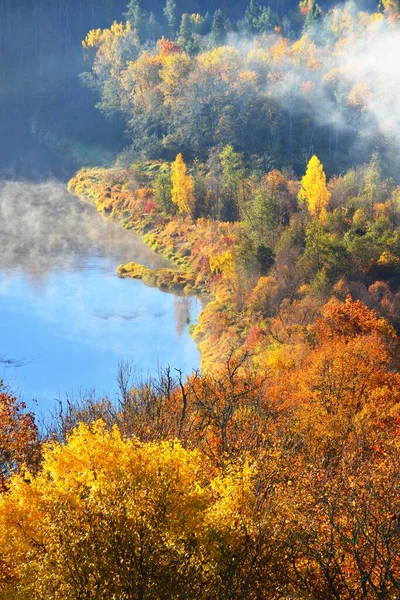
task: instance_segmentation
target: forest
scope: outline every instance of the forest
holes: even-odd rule
[[[47,93],[40,106],[48,121],[35,119],[44,136],[81,166],[67,184],[71,192],[126,229],[137,233],[152,249],[170,259],[171,268],[150,269],[134,262],[116,266],[118,277],[139,279],[164,291],[202,297],[203,309],[190,331],[201,352],[201,369],[185,378],[177,365],[164,366],[157,377],[135,380],[130,364],[120,364],[117,399],[87,396],[63,405],[44,428],[7,383],[0,385],[0,598],[22,600],[226,599],[285,600],[398,600],[400,593],[400,185],[398,170],[400,131],[399,87],[400,9],[397,0],[382,0],[376,5],[276,1],[222,2],[96,2],[50,2],[53,28],[43,39],[51,46],[57,38],[56,64],[64,52],[63,94],[55,90],[51,109]],[[31,58],[37,67],[48,53],[39,32],[48,4],[36,3],[27,40],[37,49]],[[25,15],[4,1],[0,47],[22,48],[21,38],[11,39],[12,19]],[[51,114],[64,103],[63,115],[51,134]],[[53,87],[52,69],[43,66],[43,75]],[[77,42],[82,56],[71,64]]]

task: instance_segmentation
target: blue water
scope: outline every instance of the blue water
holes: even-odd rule
[[[114,272],[119,263],[133,260],[151,267],[166,265],[165,260],[154,255],[135,235],[104,219],[96,211],[65,192],[62,186],[55,184],[12,184],[0,185],[0,376],[39,413],[44,413],[56,405],[56,399],[73,398],[95,389],[97,395],[115,396],[119,361],[130,361],[138,376],[156,375],[159,367],[169,365],[187,374],[199,366],[199,353],[188,331],[188,322],[195,320],[200,309],[199,300],[176,297],[145,286],[141,281],[119,279]]]

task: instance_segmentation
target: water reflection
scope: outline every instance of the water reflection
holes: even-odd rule
[[[12,379],[25,398],[37,398],[43,407],[65,393],[95,385],[99,391],[112,395],[119,359],[131,360],[142,373],[155,373],[160,364],[169,364],[187,373],[199,365],[198,351],[188,332],[188,322],[196,317],[200,309],[199,303],[196,299],[178,298],[145,286],[139,281],[118,279],[114,272],[119,263],[134,260],[150,267],[164,266],[168,262],[154,254],[135,236],[99,216],[93,207],[84,204],[69,195],[62,186],[52,183],[37,184],[3,183],[0,188],[0,378]]]

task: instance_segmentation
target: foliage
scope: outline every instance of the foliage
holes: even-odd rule
[[[222,598],[396,600],[399,595],[399,468],[400,192],[385,163],[394,146],[371,126],[371,95],[376,92],[384,104],[387,82],[366,73],[362,83],[353,81],[345,67],[348,47],[361,48],[380,31],[397,33],[394,7],[384,6],[385,16],[365,13],[350,4],[323,14],[316,1],[300,3],[301,16],[278,19],[270,8],[251,0],[234,22],[224,7],[207,17],[169,0],[164,9],[170,39],[151,40],[143,10],[141,31],[134,34],[132,22],[90,32],[84,47],[94,60],[88,80],[100,93],[102,110],[124,115],[133,143],[125,168],[81,170],[70,183],[70,189],[130,229],[135,229],[155,251],[162,252],[180,268],[151,270],[134,263],[119,266],[118,272],[170,290],[208,294],[201,313],[191,332],[201,351],[202,371],[174,381],[169,371],[157,382],[123,386],[120,405],[107,409],[107,402],[73,414],[70,437],[44,449],[43,470],[26,482],[17,471],[0,503],[0,532],[6,568],[15,572],[7,581],[7,595],[44,597],[50,588],[54,597]],[[362,139],[365,151],[351,163],[348,151]],[[237,44],[235,30],[252,37],[248,44]],[[321,115],[328,106],[332,119],[324,124]],[[136,19],[139,3],[131,2],[132,20]],[[92,422],[99,413],[105,422]]]
[[[171,168],[171,180],[172,184],[171,197],[172,202],[177,206],[180,213],[185,214],[192,214],[194,203],[194,182],[192,176],[188,175],[186,170],[186,166],[183,160],[182,154],[178,154]]]
[[[123,439],[117,429],[108,432],[100,421],[90,427],[81,424],[69,437],[66,445],[52,444],[43,449],[43,470],[28,482],[21,477],[15,477],[9,494],[2,497],[0,507],[0,534],[2,546],[16,566],[18,577],[14,598],[29,590],[35,597],[74,598],[83,593],[87,598],[137,598],[152,595],[167,597],[171,586],[182,597],[199,577],[193,560],[203,513],[209,503],[208,493],[201,484],[200,458],[196,452],[187,452],[177,443],[145,444]]]
[[[301,189],[299,193],[299,198],[300,202],[306,203],[310,215],[323,222],[326,218],[326,210],[329,203],[330,194],[326,186],[326,177],[319,159],[314,155],[310,160],[308,164],[306,173],[301,181]]]
[[[34,470],[38,465],[40,457],[40,446],[38,433],[33,414],[27,411],[25,403],[20,401],[15,396],[11,396],[0,380],[0,494],[6,490],[8,486],[8,480],[13,472],[21,472],[27,466]]]
[[[275,598],[277,587],[284,596],[308,594],[317,599],[344,598],[395,599],[398,594],[399,560],[398,522],[399,502],[398,420],[400,407],[399,376],[393,369],[399,341],[392,327],[361,303],[350,300],[329,302],[313,325],[297,332],[296,343],[282,344],[270,365],[268,377],[255,372],[247,356],[231,357],[215,372],[174,381],[168,371],[157,381],[136,386],[121,384],[121,403],[115,411],[103,404],[103,421],[90,421],[95,407],[86,406],[74,412],[74,420],[61,441],[52,441],[43,446],[41,470],[12,475],[8,492],[0,497],[0,535],[4,566],[11,573],[0,581],[0,590],[9,597],[74,598],[83,594],[86,598],[197,597],[205,592],[210,599],[225,597]],[[274,282],[264,280],[265,290]]]
[[[357,163],[367,160],[373,148],[381,148],[389,158],[393,142],[386,138],[382,144],[385,124],[380,122],[381,130],[372,132],[369,123],[372,116],[375,95],[385,98],[385,77],[372,81],[370,72],[356,79],[347,66],[347,52],[359,46],[368,50],[364,34],[367,30],[375,41],[378,36],[377,26],[378,20],[385,33],[390,34],[390,15],[368,14],[348,5],[324,15],[315,1],[300,3],[300,12],[305,18],[285,15],[279,8],[280,19],[272,12],[272,8],[251,0],[240,20],[232,21],[223,7],[218,7],[212,17],[187,10],[181,13],[179,31],[175,37],[178,13],[175,1],[165,3],[164,14],[169,25],[166,31],[160,25],[159,40],[155,34],[158,23],[149,25],[150,15],[144,13],[136,0],[131,0],[129,11],[131,32],[122,34],[116,22],[108,29],[91,31],[84,46],[94,48],[92,72],[85,75],[84,80],[101,95],[99,106],[106,114],[120,112],[128,125],[134,153],[148,158],[169,159],[182,151],[185,157],[206,160],[210,152],[231,146],[249,159],[268,160],[281,170],[290,166],[299,174],[303,166],[302,157],[316,153],[330,169],[338,172],[351,163],[346,153],[358,141],[364,148]],[[159,51],[163,41],[162,32],[169,37],[168,43],[176,44],[184,57],[166,66],[165,55]],[[226,35],[234,30],[252,37],[250,44],[239,44],[235,35]],[[174,90],[163,83],[166,70],[169,79],[175,78]],[[324,117],[327,113],[335,115],[331,120]],[[369,138],[364,140],[366,130]]]

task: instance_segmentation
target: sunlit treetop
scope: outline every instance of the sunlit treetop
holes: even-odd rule
[[[306,205],[311,216],[316,218],[321,221],[325,220],[326,214],[326,210],[328,206],[330,198],[330,193],[327,188],[326,181],[326,177],[323,166],[315,154],[310,160],[307,167],[306,173],[301,181],[301,188],[298,197],[300,202]]]
[[[194,182],[193,177],[187,174],[186,164],[183,159],[182,154],[178,154],[172,166],[172,172],[171,176],[172,184],[172,200],[177,206],[181,214],[192,214],[194,202]]]

